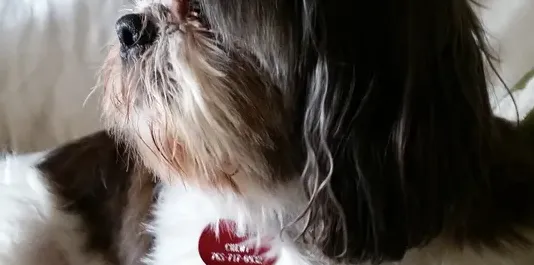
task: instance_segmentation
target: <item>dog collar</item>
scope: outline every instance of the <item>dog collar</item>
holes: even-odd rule
[[[267,258],[266,254],[272,249],[269,245],[262,241],[258,248],[243,243],[248,238],[236,235],[236,223],[229,220],[221,220],[216,224],[210,224],[204,229],[199,239],[198,249],[202,261],[207,265],[249,265],[253,264],[258,265],[275,265],[278,257],[270,255]],[[218,228],[219,234],[217,237],[214,227]]]

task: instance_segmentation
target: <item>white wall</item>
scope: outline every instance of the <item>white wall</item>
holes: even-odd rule
[[[0,0],[0,148],[7,148],[24,151],[47,148],[69,139],[85,134],[98,128],[99,122],[96,100],[90,100],[84,109],[82,104],[95,82],[96,72],[103,59],[105,46],[111,38],[114,23],[123,4],[120,0]]]
[[[489,36],[489,40],[491,44],[501,60],[499,67],[500,72],[507,85],[512,86],[527,72],[534,67],[534,0],[478,0],[488,8],[482,9],[480,14]]]

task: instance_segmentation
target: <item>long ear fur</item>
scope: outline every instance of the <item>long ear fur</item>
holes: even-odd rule
[[[334,4],[319,0],[307,1],[308,41],[309,45],[307,71],[302,124],[304,151],[307,157],[301,178],[311,200],[305,216],[307,225],[303,236],[307,241],[321,246],[328,256],[352,262],[367,260],[400,259],[409,248],[422,246],[439,235],[444,235],[456,242],[499,246],[498,235],[510,240],[522,239],[510,226],[526,219],[505,208],[514,204],[525,205],[526,201],[509,199],[506,195],[520,184],[534,187],[533,181],[518,177],[510,189],[497,187],[507,173],[508,162],[496,162],[504,156],[502,137],[514,134],[513,127],[493,118],[488,96],[484,61],[489,55],[480,25],[467,0],[395,0],[367,1],[364,8],[352,0],[338,1]],[[533,174],[532,166],[523,165],[521,173]],[[493,200],[506,200],[501,204]],[[509,213],[510,217],[497,216]]]

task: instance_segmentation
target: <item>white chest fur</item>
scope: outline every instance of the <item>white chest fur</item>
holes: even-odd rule
[[[279,231],[280,223],[284,217],[278,214],[283,214],[269,207],[258,206],[257,212],[251,214],[245,207],[251,207],[236,199],[225,198],[215,195],[209,194],[194,188],[178,185],[176,186],[167,186],[162,189],[154,214],[155,220],[150,229],[155,235],[154,251],[149,257],[148,263],[152,265],[173,265],[177,264],[200,265],[206,265],[199,253],[199,239],[205,228],[223,219],[236,221],[237,227],[237,234],[243,234],[246,226],[258,229],[257,233],[263,236],[270,236],[275,238],[271,243],[272,251],[277,257],[276,265],[305,265],[309,264],[295,249],[290,240],[282,240],[275,231]],[[256,221],[264,224],[251,223]]]

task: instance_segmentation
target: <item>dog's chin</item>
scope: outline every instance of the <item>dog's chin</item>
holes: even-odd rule
[[[285,107],[280,105],[280,96],[274,92],[273,85],[248,62],[231,52],[221,50],[198,21],[178,24],[169,10],[161,6],[151,6],[139,11],[149,15],[159,27],[158,41],[146,49],[138,56],[125,56],[118,43],[113,47],[103,68],[102,79],[104,89],[103,112],[107,125],[121,141],[125,141],[134,150],[140,160],[162,180],[170,183],[183,181],[239,194],[249,193],[245,190],[268,189],[284,178],[283,174],[289,174],[283,158],[281,145],[289,146],[286,124]]]

